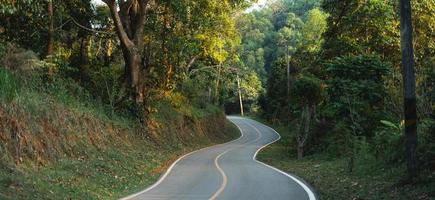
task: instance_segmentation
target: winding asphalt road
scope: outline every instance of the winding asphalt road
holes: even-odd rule
[[[184,200],[212,200],[216,199],[229,200],[254,200],[258,199],[275,200],[285,199],[302,200],[315,200],[316,198],[313,192],[303,181],[275,168],[258,161],[255,159],[257,152],[267,145],[276,141],[280,138],[279,134],[272,129],[256,121],[239,117],[227,117],[241,130],[241,137],[237,139],[227,143],[205,148],[188,154],[178,159],[156,183],[148,188],[142,191],[122,199],[137,200],[159,200],[168,199],[173,200],[177,199]]]

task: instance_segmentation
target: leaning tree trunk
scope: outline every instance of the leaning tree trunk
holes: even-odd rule
[[[417,138],[417,117],[416,106],[415,83],[414,64],[412,36],[411,6],[409,0],[400,0],[400,13],[401,35],[402,66],[404,100],[405,134],[405,153],[407,166],[408,176],[408,180],[414,179],[417,174],[417,160],[416,156]]]

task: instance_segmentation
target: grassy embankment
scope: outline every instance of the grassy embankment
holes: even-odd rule
[[[194,149],[213,144],[224,142],[236,137],[238,132],[225,118],[224,114],[218,109],[211,106],[201,109],[191,106],[186,102],[169,97],[158,101],[155,106],[156,111],[149,118],[147,126],[140,126],[139,122],[131,116],[119,114],[90,97],[75,84],[67,81],[55,81],[43,87],[36,83],[18,77],[5,70],[0,70],[0,199],[115,199],[140,190],[156,181],[162,172],[179,156]]]
[[[268,124],[281,134],[282,138],[281,140],[263,149],[258,155],[258,159],[264,162],[290,173],[292,173],[302,178],[314,187],[320,199],[327,199],[336,200],[341,199],[345,200],[360,199],[368,200],[389,199],[401,199],[406,200],[413,199],[417,200],[424,199],[435,199],[435,172],[423,171],[420,182],[414,185],[401,185],[397,184],[404,173],[405,166],[388,166],[377,161],[363,162],[356,163],[354,173],[348,173],[347,168],[348,164],[346,159],[342,158],[337,158],[324,154],[316,154],[307,156],[301,160],[297,160],[295,149],[292,145],[294,138],[289,132],[286,127],[273,125]]]

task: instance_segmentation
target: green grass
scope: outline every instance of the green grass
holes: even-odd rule
[[[177,147],[171,146],[160,146],[152,143],[139,137],[129,139],[129,141],[136,141],[128,145],[124,145],[113,142],[114,145],[102,149],[86,146],[76,147],[83,149],[74,156],[67,156],[49,164],[44,166],[36,166],[32,163],[23,163],[18,168],[3,162],[0,166],[0,199],[116,199],[141,190],[154,183],[172,162],[180,156],[195,149],[201,148],[216,143],[224,142],[237,136],[235,131],[230,138],[212,141],[206,138],[202,138],[188,146]]]
[[[41,87],[40,82],[27,79],[20,81],[10,72],[0,69],[0,147],[0,199],[33,199],[116,199],[141,190],[154,183],[172,162],[180,156],[196,149],[237,138],[238,133],[237,129],[224,121],[224,116],[219,109],[212,107],[205,109],[199,109],[183,103],[175,107],[168,102],[163,101],[157,107],[160,111],[152,115],[160,126],[158,134],[162,138],[152,138],[147,129],[141,128],[138,120],[131,116],[116,113],[105,105],[93,99],[75,83],[67,80],[56,81]],[[15,152],[14,142],[9,136],[13,132],[10,123],[12,117],[16,120],[21,131],[21,137],[27,141],[20,156]],[[45,149],[42,162],[38,161],[38,156],[34,153],[36,146],[31,144],[36,140],[42,140],[51,147]],[[225,134],[212,131],[220,126]]]
[[[80,157],[76,159],[68,158],[59,160],[46,166],[36,169],[31,166],[20,167],[6,174],[1,174],[2,180],[2,189],[4,197],[12,199],[103,199],[120,197],[119,195],[137,186],[146,185],[155,180],[158,174],[153,174],[149,171],[155,167],[164,159],[164,155],[152,155],[154,152],[148,150],[141,154],[140,150],[144,149],[132,150],[126,153],[116,150],[109,150],[106,152],[88,152],[89,158]]]
[[[316,192],[321,199],[364,199],[366,200],[371,199],[375,200],[380,199],[401,199],[406,200],[413,199],[420,200],[435,199],[435,172],[423,171],[419,182],[412,185],[402,185],[398,184],[405,171],[404,166],[388,166],[370,162],[366,164],[363,162],[358,163],[353,173],[347,171],[347,163],[346,159],[340,158],[333,158],[323,154],[319,154],[308,156],[300,160],[295,159],[295,150],[288,150],[288,139],[292,138],[284,127],[273,126],[282,136],[283,139],[267,147],[259,153],[258,158],[262,161],[285,171],[296,175],[302,178],[315,188]]]

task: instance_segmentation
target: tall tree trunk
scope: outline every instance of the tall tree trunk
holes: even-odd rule
[[[48,22],[47,42],[46,51],[46,56],[48,56],[52,55],[54,47],[54,30],[53,11],[53,0],[48,0],[47,4]]]
[[[412,180],[417,174],[417,160],[416,156],[417,138],[417,121],[416,104],[415,85],[414,62],[413,47],[412,40],[413,36],[412,35],[411,6],[409,0],[400,0],[400,12],[401,40],[402,62],[402,68],[404,96],[404,106],[405,128],[405,141],[407,169],[408,175],[408,180]]]
[[[287,74],[286,72],[287,78],[287,91],[286,95],[287,99],[287,103],[289,103],[290,97],[290,53],[288,45],[287,47],[286,64],[286,70]]]
[[[122,48],[123,54],[124,54],[125,66],[125,81],[128,85],[128,86],[131,90],[131,97],[137,102],[143,102],[143,90],[141,82],[142,77],[141,76],[141,70],[142,58],[139,52],[137,51],[131,50],[124,48]]]
[[[298,144],[297,151],[297,159],[302,159],[304,154],[304,145],[302,144]]]
[[[215,87],[215,97],[214,102],[215,100],[215,105],[218,105],[219,103],[219,86],[220,82],[221,70],[221,66],[222,68],[221,64],[219,64],[217,70],[217,75]]]
[[[239,99],[240,109],[241,116],[244,116],[244,113],[243,104],[241,91],[240,84],[240,79],[238,73],[237,75],[237,86]]]
[[[297,148],[298,159],[302,159],[304,155],[304,146],[309,134],[311,121],[311,110],[309,105],[307,104],[305,104],[302,111],[301,120],[298,138],[297,142],[298,147]]]
[[[286,121],[287,127],[287,131],[288,129],[289,134],[291,134],[291,129],[290,124],[291,118],[290,99],[290,53],[289,46],[286,46],[287,51],[286,54],[286,75],[287,79],[286,102],[287,106],[286,104],[287,119]],[[299,148],[298,147],[298,152],[299,152]],[[299,153],[298,154],[298,159],[299,157]],[[303,148],[302,149],[303,151]]]
[[[80,49],[80,54],[78,58],[78,63],[75,63],[79,66],[80,80],[83,82],[88,82],[90,79],[89,61],[88,52],[87,50],[90,45],[90,40],[89,36],[85,33],[83,32],[84,35],[81,35]]]

